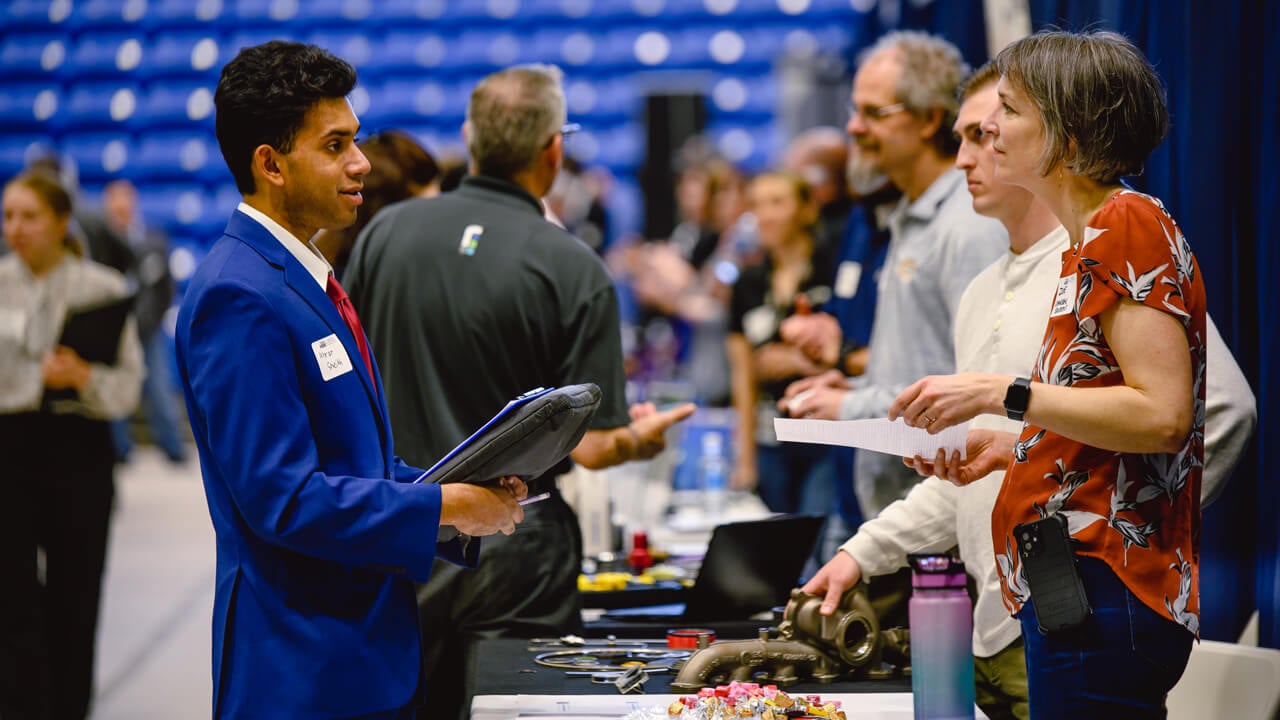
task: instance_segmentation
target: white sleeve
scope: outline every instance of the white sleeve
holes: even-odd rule
[[[957,494],[961,488],[934,477],[928,477],[913,487],[906,497],[890,504],[875,517],[863,523],[856,534],[840,548],[857,560],[863,577],[887,574],[907,565],[907,554],[919,552],[943,552],[958,544],[956,522]]]
[[[1205,452],[1201,494],[1202,508],[1210,505],[1222,492],[1254,431],[1257,415],[1255,398],[1248,382],[1222,338],[1211,317],[1206,316],[1206,385]]]

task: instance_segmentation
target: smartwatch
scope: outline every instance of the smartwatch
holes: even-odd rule
[[[1018,377],[1008,387],[1004,400],[1004,408],[1008,418],[1017,421],[1022,421],[1028,406],[1030,397],[1030,379],[1023,377]]]

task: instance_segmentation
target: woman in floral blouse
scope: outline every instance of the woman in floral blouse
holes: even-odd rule
[[[933,433],[982,413],[1003,413],[1026,422],[1020,435],[971,430],[966,455],[908,460],[917,470],[963,484],[1001,467],[1009,470],[992,515],[992,530],[1007,606],[1024,624],[1032,718],[1164,717],[1164,697],[1180,677],[1199,627],[1200,488],[1204,438],[1205,292],[1198,267],[1185,238],[1158,199],[1126,189],[1119,178],[1139,173],[1148,155],[1164,139],[1169,123],[1162,85],[1148,62],[1130,42],[1117,34],[1049,32],[1016,41],[998,55],[1000,105],[981,127],[993,136],[998,180],[1025,187],[1051,206],[1071,237],[1051,312],[1040,354],[1027,379],[985,374],[924,378],[902,392],[889,414]],[[1065,520],[1092,613],[1077,628],[1042,632],[1014,536],[1014,526],[1054,514]]]

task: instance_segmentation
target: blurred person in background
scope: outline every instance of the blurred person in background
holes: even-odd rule
[[[744,177],[740,170],[723,158],[708,154],[701,138],[693,138],[679,155],[685,165],[678,177],[676,199],[682,219],[667,240],[654,240],[628,249],[623,272],[645,313],[639,321],[647,327],[640,343],[672,337],[677,345],[671,368],[660,368],[652,356],[660,354],[664,348],[641,347],[641,379],[674,380],[688,383],[700,405],[724,406],[730,403],[730,385],[725,341],[729,297],[742,269],[760,261],[754,218],[746,210]]]
[[[570,155],[565,155],[563,166],[551,189],[543,201],[549,213],[565,229],[602,255],[608,251],[609,229],[607,212],[603,202],[610,180],[607,170],[584,167]]]
[[[838,245],[844,237],[846,225],[853,201],[847,181],[846,169],[849,161],[849,137],[841,129],[829,126],[818,126],[802,131],[792,139],[784,153],[781,168],[801,178],[810,186],[814,202],[818,209],[815,234],[820,247]]]
[[[3,188],[3,236],[11,252],[0,258],[0,395],[0,457],[4,458],[5,494],[0,506],[0,699],[0,716],[8,720],[82,720],[88,716],[93,689],[96,630],[114,487],[114,451],[108,421],[129,415],[136,408],[144,371],[142,351],[132,316],[124,323],[114,366],[87,362],[71,349],[57,344],[66,313],[129,296],[124,278],[116,271],[84,258],[80,244],[68,234],[73,210],[70,193],[51,175],[33,172],[10,181]]]
[[[834,368],[839,375],[856,377],[864,372],[869,354],[869,344],[877,297],[877,288],[889,241],[888,219],[902,194],[853,142],[848,144],[843,172],[852,203],[841,225],[843,232],[835,249],[835,268],[830,301],[819,311],[792,316],[784,321],[778,333],[782,341],[798,348],[820,368]],[[856,450],[845,447],[828,447],[835,466],[837,513],[829,519],[821,541],[819,558],[826,560],[864,520],[854,490]]]
[[[169,238],[161,228],[145,223],[138,209],[138,190],[129,180],[119,179],[107,184],[102,195],[103,210],[107,225],[127,242],[136,261],[131,273],[137,287],[135,312],[147,370],[142,389],[142,409],[153,441],[172,463],[186,462],[188,451],[181,435],[184,429],[177,408],[177,389],[171,374],[172,350],[171,338],[162,330],[162,322],[174,298],[174,283],[169,270]],[[127,457],[132,444],[129,421],[112,424],[117,452]]]
[[[757,175],[748,186],[749,208],[755,217],[760,244],[766,254],[763,262],[745,269],[734,285],[730,305],[727,345],[735,416],[735,463],[731,486],[739,490],[756,490],[771,512],[828,514],[835,502],[834,467],[827,446],[795,443],[778,444],[771,421],[778,415],[775,405],[790,382],[821,370],[797,348],[781,342],[778,332],[781,324],[790,314],[821,306],[830,299],[831,266],[829,254],[817,252],[814,230],[817,212],[808,184],[790,173],[774,171]]]
[[[432,197],[440,192],[441,169],[432,155],[406,132],[395,130],[387,130],[372,135],[357,144],[372,166],[364,181],[363,202],[358,209],[356,222],[345,229],[323,229],[313,240],[316,247],[333,267],[336,276],[342,281],[348,260],[360,232],[381,208],[410,197]]]
[[[913,31],[887,33],[864,52],[853,82],[848,129],[860,154],[904,194],[887,219],[890,238],[879,282],[864,374],[850,381],[837,369],[788,386],[781,405],[794,417],[851,419],[883,417],[896,394],[923,374],[952,371],[955,360],[951,323],[962,292],[975,275],[1004,252],[1009,240],[1002,225],[974,212],[962,172],[953,167],[957,143],[952,131],[958,105],[956,90],[969,71],[956,47],[941,37]],[[854,482],[861,513],[869,519],[917,483],[919,478],[896,457],[868,451],[856,453]],[[830,322],[812,315],[807,323]]]
[[[590,470],[653,457],[665,447],[665,430],[694,412],[691,404],[659,412],[650,404],[627,407],[617,295],[601,258],[590,247],[546,219],[542,202],[562,167],[566,115],[561,71],[548,65],[516,66],[487,76],[471,92],[463,132],[470,155],[470,172],[456,190],[431,198],[406,200],[379,212],[359,238],[348,269],[351,297],[368,326],[371,345],[383,360],[381,372],[401,450],[408,460],[429,466],[478,429],[513,398],[534,388],[593,382],[601,388],[602,402],[571,458]],[[549,493],[549,499],[526,506],[526,520],[510,538],[486,542],[480,566],[467,571],[438,562],[418,591],[425,659],[433,719],[469,716],[475,642],[492,637],[554,637],[581,630],[581,601],[577,584],[584,554],[578,518],[556,487],[556,478],[571,467],[567,460],[528,484],[532,494]]]

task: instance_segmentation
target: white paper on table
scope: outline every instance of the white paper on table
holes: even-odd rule
[[[774,426],[777,439],[784,442],[801,442],[851,447],[905,457],[919,456],[931,461],[940,449],[945,449],[949,455],[959,449],[962,458],[966,458],[965,444],[969,423],[952,426],[936,434],[929,434],[925,429],[909,426],[900,418],[893,421],[886,419],[868,419],[844,421],[774,418]]]

